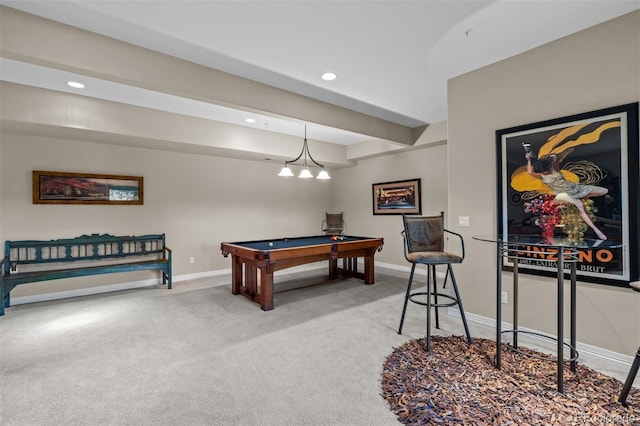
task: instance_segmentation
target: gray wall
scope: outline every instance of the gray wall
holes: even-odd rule
[[[375,257],[377,261],[406,267],[401,240],[402,221],[400,216],[373,216],[372,211],[372,183],[421,178],[424,214],[438,214],[447,208],[447,147],[443,142],[427,145],[414,150],[360,161],[357,167],[332,170],[330,181],[287,179],[276,176],[281,164],[232,159],[88,142],[3,133],[0,148],[3,210],[0,225],[5,239],[49,239],[73,237],[90,233],[108,233],[118,235],[134,235],[164,232],[174,255],[174,275],[187,275],[230,268],[230,260],[220,256],[219,242],[319,234],[325,211],[344,211],[347,234],[384,237],[384,250]],[[144,206],[64,205],[32,205],[31,170],[70,171],[144,176]],[[12,292],[13,297],[81,288],[149,278],[151,273],[112,275],[20,286]],[[191,256],[196,258],[195,265],[188,262]]]
[[[325,211],[330,209],[332,181],[289,179],[277,177],[281,164],[215,157],[94,143],[3,133],[0,144],[0,151],[2,219],[0,225],[4,239],[43,239],[66,238],[92,233],[108,233],[118,235],[138,235],[148,233],[167,233],[167,245],[174,251],[174,274],[181,275],[230,268],[230,260],[220,255],[220,242],[318,234]],[[45,170],[134,175],[144,176],[144,206],[83,205],[33,205],[31,199],[32,189],[31,170]],[[101,285],[142,277],[112,274],[92,279],[80,280],[19,286],[12,294],[16,296],[76,288],[89,285]],[[196,258],[195,264],[188,264],[191,256]]]
[[[494,317],[495,254],[487,244],[471,241],[472,235],[489,233],[496,230],[496,187],[495,130],[638,101],[640,97],[640,12],[635,12],[511,58],[450,80],[448,89],[449,209],[450,219],[467,214],[471,219],[471,228],[458,228],[470,240],[468,260],[461,266],[459,276],[467,310],[486,317]],[[640,339],[640,297],[631,290],[581,282],[578,289],[578,341],[632,355]],[[555,329],[555,284],[552,280],[528,275],[522,282],[520,319],[523,326],[552,333]]]
[[[403,255],[403,245],[400,233],[403,228],[402,217],[397,215],[372,215],[372,183],[421,178],[423,215],[436,215],[447,209],[447,148],[445,144],[436,144],[421,149],[359,161],[358,166],[333,171],[334,188],[332,205],[345,213],[346,231],[350,234],[384,237],[385,241],[383,251],[375,256],[377,261],[404,266],[408,265]]]

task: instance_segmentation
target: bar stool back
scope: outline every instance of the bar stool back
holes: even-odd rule
[[[436,328],[439,328],[438,308],[458,305],[461,315],[468,342],[472,342],[456,280],[451,265],[455,263],[461,263],[465,257],[464,241],[461,235],[444,228],[444,211],[438,216],[411,216],[403,215],[404,229],[402,233],[404,237],[404,256],[412,265],[404,302],[398,333],[402,335],[402,329],[407,307],[408,301],[427,307],[426,343],[424,348],[430,352],[431,318],[431,307],[436,308]],[[437,292],[436,271],[436,265],[447,265],[447,274],[444,282],[450,275],[451,279],[454,295]],[[417,264],[423,264],[427,266],[427,292],[411,292],[415,269]],[[461,255],[444,251],[445,233],[459,237],[461,251]],[[446,302],[438,302],[438,296],[446,298]],[[417,297],[426,298],[426,300],[418,300]]]
[[[344,225],[343,212],[334,214],[326,212],[326,218],[322,222],[322,231],[327,235],[341,235],[344,230]]]

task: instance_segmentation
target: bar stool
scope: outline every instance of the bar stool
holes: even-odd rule
[[[322,231],[327,235],[341,235],[344,230],[344,225],[343,212],[334,214],[326,212],[326,218],[322,222]]]
[[[448,307],[458,305],[469,344],[472,343],[461,299],[452,267],[453,263],[461,263],[465,257],[464,241],[461,235],[444,228],[444,211],[438,216],[411,216],[403,215],[404,229],[401,233],[404,237],[404,256],[412,265],[404,302],[398,333],[402,335],[402,330],[407,307],[408,301],[427,307],[426,343],[425,347],[426,351],[430,352],[431,318],[431,307],[436,308],[436,328],[439,328],[438,308]],[[455,296],[437,291],[436,272],[436,265],[447,265],[447,274],[444,282],[450,276]],[[427,291],[411,292],[415,269],[417,264],[423,264],[427,266]],[[461,256],[456,254],[444,251],[444,238],[445,233],[457,236],[460,242],[461,250]],[[438,302],[438,296],[446,298],[446,302]],[[426,296],[426,301],[416,299]]]
[[[624,385],[619,398],[620,403],[626,406],[626,399],[630,391],[630,390],[640,368],[640,347],[639,347]],[[633,290],[640,292],[640,281],[630,284]]]

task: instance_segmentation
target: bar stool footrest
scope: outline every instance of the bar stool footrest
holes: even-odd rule
[[[458,299],[453,296],[446,294],[442,294],[438,293],[436,297],[443,297],[451,300],[451,302],[441,303],[431,303],[430,306],[438,308],[455,306],[460,303]],[[415,297],[420,296],[429,296],[429,292],[414,292],[409,295],[409,300],[413,303],[418,304],[424,306],[428,306],[428,303],[425,301],[412,299]],[[436,296],[435,292],[430,294],[431,298],[432,297]]]

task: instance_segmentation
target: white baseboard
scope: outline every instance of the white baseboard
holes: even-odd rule
[[[231,275],[231,269],[215,270],[189,274],[180,275],[173,277],[173,282],[177,282],[197,279],[218,276]]]
[[[84,288],[45,293],[23,296],[11,296],[11,306],[32,303],[49,301],[76,297],[93,295],[125,290],[140,288],[159,284],[161,280],[154,278],[150,279]],[[231,275],[231,268],[174,276],[172,281],[174,284],[178,282],[218,276]],[[326,263],[318,264],[314,263],[286,269],[288,270],[279,275],[285,275],[308,271],[326,267]]]
[[[625,355],[584,343],[576,342],[576,349],[579,354],[587,354],[602,361],[618,363],[627,368],[631,366],[634,357]],[[550,340],[553,336],[547,334],[540,331],[519,326],[520,330],[537,334],[520,334],[518,338],[520,342],[535,342],[536,346],[546,349],[551,353],[555,353],[557,348],[555,343]],[[464,313],[468,322],[478,324],[495,330],[496,323],[495,319],[467,312]],[[453,317],[461,318],[459,310],[455,307],[451,307],[447,309],[447,314]],[[512,323],[502,322],[502,330],[513,329]],[[569,339],[565,339],[565,343],[569,343]],[[548,338],[543,337],[539,335],[547,336]]]
[[[375,262],[376,267],[379,267],[387,269],[406,273],[408,278],[411,270],[411,266],[406,266],[387,263],[381,262]],[[414,274],[426,277],[427,273],[426,267],[416,267]],[[447,274],[441,271],[436,271],[437,278],[444,279]]]
[[[145,280],[70,290],[25,296],[11,297],[11,305],[17,305],[99,294],[110,292],[139,288],[159,284],[158,278]],[[632,364],[633,356],[629,356],[618,353],[583,343],[577,342],[577,349],[579,353],[588,354],[603,361],[615,362],[628,367]],[[173,283],[210,277],[222,276],[231,274],[231,269],[224,269],[188,274],[173,276]],[[326,264],[323,261],[291,268],[284,271],[279,275],[287,275],[307,271],[326,268]],[[484,326],[494,328],[496,323],[494,319],[471,313],[465,312],[468,321]],[[548,339],[530,334],[523,334],[520,338],[523,342],[531,338],[539,347],[547,348],[551,351],[555,351],[555,346]],[[376,266],[386,269],[409,273],[411,267],[379,262],[376,262]],[[452,307],[447,310],[449,315],[460,318],[460,314],[457,308]],[[415,274],[426,276],[426,269],[416,269]],[[509,329],[513,326],[508,323],[503,323],[503,329]],[[535,330],[518,327],[521,329],[537,333],[545,334]],[[439,278],[444,278],[444,273],[438,272]]]
[[[156,284],[158,284],[159,279],[150,279],[141,281],[121,283],[101,286],[77,289],[23,296],[10,296],[11,306],[62,299],[83,296],[105,293],[124,290],[144,287]]]
[[[125,290],[140,288],[154,285],[158,285],[161,281],[157,278],[136,281],[84,288],[45,293],[23,296],[11,296],[11,306],[17,305],[40,302],[76,297],[93,295]],[[230,274],[232,270],[228,269],[229,270],[210,271],[199,273],[182,275],[173,277],[173,283],[193,279]]]

